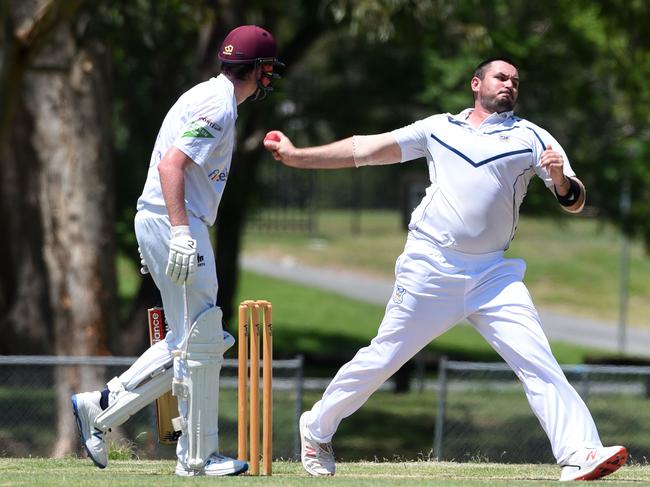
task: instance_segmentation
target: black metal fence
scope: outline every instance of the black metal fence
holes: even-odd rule
[[[95,367],[106,381],[120,374],[135,361],[136,357],[68,357],[46,356],[0,356],[0,456],[17,457],[46,457],[51,454],[55,441],[57,419],[55,383],[55,371],[57,367],[77,368],[81,374]],[[303,391],[302,358],[273,361],[274,458],[299,458],[299,447],[298,419],[301,412]],[[115,431],[106,435],[110,448],[127,448],[139,458],[156,457],[175,458],[174,446],[161,446],[157,440],[154,404],[144,408]],[[221,370],[219,408],[220,447],[222,453],[233,457],[237,455],[237,360],[226,359]],[[71,409],[60,414],[73,414]],[[67,433],[76,436],[76,429]]]
[[[433,442],[433,458],[440,460],[475,461],[485,460],[510,463],[554,463],[548,439],[529,406],[520,383],[506,364],[474,363],[443,360],[440,361],[437,391],[438,406]],[[604,445],[622,444],[627,447],[632,460],[646,462],[650,455],[650,367],[624,366],[575,365],[562,367],[568,379],[589,407]]]
[[[259,170],[259,184],[252,210],[248,218],[248,227],[259,231],[296,232],[313,234],[318,231],[317,196],[318,185],[317,181],[318,173],[314,171],[301,171],[284,167],[280,163],[264,165]]]

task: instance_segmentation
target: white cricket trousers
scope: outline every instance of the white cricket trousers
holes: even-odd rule
[[[149,269],[150,274],[161,294],[166,319],[169,326],[169,330],[164,340],[151,347],[140,356],[132,366],[119,377],[124,386],[130,385],[149,370],[155,370],[171,361],[171,352],[179,346],[184,338],[185,318],[184,288],[172,281],[165,273],[168,259],[171,230],[167,214],[162,210],[158,212],[145,209],[137,212],[135,219],[135,232],[140,249]],[[187,295],[190,326],[204,310],[216,305],[217,285],[215,260],[207,228],[201,219],[189,216],[191,236],[197,241],[197,253],[201,261],[194,279],[187,287]]]
[[[122,383],[127,389],[131,389],[150,373],[172,362],[171,352],[181,345],[185,336],[185,292],[184,287],[173,282],[165,273],[168,259],[171,230],[169,220],[163,208],[158,212],[146,209],[138,211],[135,218],[135,228],[137,240],[152,277],[161,294],[166,319],[169,326],[169,331],[164,340],[157,343],[144,352],[119,378]],[[218,287],[216,275],[216,265],[207,227],[200,219],[189,215],[190,232],[197,243],[197,253],[198,267],[194,278],[190,284],[186,285],[189,325],[195,322],[197,317],[207,309],[216,306],[216,300]],[[187,439],[184,434],[178,442],[177,455],[182,461],[185,457],[187,450]],[[215,386],[218,387],[219,377],[215,377]],[[170,381],[168,390],[172,390]]]
[[[171,231],[169,220],[165,210],[160,213],[147,209],[137,212],[135,219],[135,229],[137,240],[152,277],[161,294],[166,318],[169,325],[169,332],[164,340],[173,348],[180,344],[184,334],[185,320],[184,290],[182,285],[174,283],[165,273],[168,260]],[[186,286],[189,312],[189,324],[191,325],[200,314],[209,308],[216,306],[217,289],[216,264],[207,226],[198,218],[188,215],[191,235],[197,241],[197,271],[192,281]]]
[[[330,442],[342,420],[360,408],[372,393],[423,347],[463,319],[467,319],[508,364],[521,381],[530,405],[550,440],[553,453],[558,463],[562,463],[574,452],[583,447],[593,448],[602,446],[592,417],[584,402],[567,380],[553,355],[528,291],[522,281],[526,264],[520,259],[505,259],[502,252],[472,255],[440,248],[428,242],[409,235],[404,251],[397,260],[395,288],[376,336],[367,347],[360,349],[352,360],[340,369],[311,411],[307,428],[313,440],[324,443]]]

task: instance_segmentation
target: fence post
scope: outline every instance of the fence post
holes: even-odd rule
[[[591,378],[590,374],[590,370],[588,367],[584,369],[583,374],[582,386],[583,396],[583,401],[587,404],[589,400],[590,390],[590,384]]]
[[[416,355],[414,360],[415,364],[415,378],[418,385],[417,389],[419,393],[423,392],[425,388],[425,377],[426,371],[425,354],[426,352],[422,351]]]
[[[303,355],[299,355],[295,358],[298,360],[298,365],[296,368],[296,397],[295,408],[296,414],[294,424],[294,458],[298,460],[301,455],[301,442],[299,424],[300,417],[302,413],[304,388],[304,374],[303,367],[304,359]]]
[[[443,433],[446,402],[447,380],[447,356],[442,356],[439,361],[438,374],[438,392],[437,411],[435,423],[433,446],[433,456],[436,461],[440,461],[442,459]]]

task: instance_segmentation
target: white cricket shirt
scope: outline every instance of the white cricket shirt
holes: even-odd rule
[[[553,183],[547,171],[539,166],[542,153],[549,144],[564,157],[564,173],[568,176],[576,176],[561,146],[548,132],[526,120],[514,116],[512,112],[495,113],[485,119],[479,128],[475,128],[466,121],[472,109],[467,109],[457,115],[440,114],[421,120],[392,132],[402,151],[402,162],[426,157],[431,182],[422,201],[413,212],[409,226],[410,230],[433,241],[436,245],[472,254],[481,254],[507,249],[516,229],[520,206],[526,193],[529,182],[535,174],[544,180],[546,186],[553,191]]]
[[[155,143],[143,192],[137,203],[137,209],[149,208],[155,211],[166,211],[159,178],[158,164],[172,145],[177,147],[195,162],[185,169],[185,200],[187,211],[210,225],[214,224],[217,214],[219,204],[228,178],[235,137],[234,125],[237,117],[237,104],[234,92],[234,85],[222,74],[217,77],[201,83],[184,93],[171,108],[164,119]]]

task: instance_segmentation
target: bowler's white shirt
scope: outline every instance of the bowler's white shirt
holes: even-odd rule
[[[171,146],[175,146],[194,161],[185,170],[185,202],[188,212],[199,218],[209,225],[213,224],[216,218],[219,204],[228,178],[235,137],[234,125],[237,117],[237,104],[232,83],[223,74],[195,86],[183,94],[168,112],[159,131],[152,154],[147,177],[143,191],[137,203],[137,209],[149,208],[160,211],[166,211],[159,178],[158,165]]]
[[[546,184],[553,192],[553,183],[547,171],[540,166],[541,154],[549,144],[564,157],[564,173],[568,176],[576,176],[561,146],[548,132],[526,120],[514,116],[512,112],[495,113],[485,119],[479,128],[475,128],[466,121],[472,109],[467,109],[457,115],[445,114],[434,115],[392,132],[402,151],[402,162],[426,157],[431,182],[422,201],[413,212],[408,228],[417,235],[430,239],[437,245],[472,254],[481,254],[507,249],[516,229],[520,206],[526,193],[529,182],[536,173]]]

